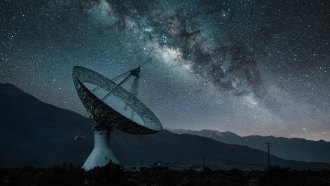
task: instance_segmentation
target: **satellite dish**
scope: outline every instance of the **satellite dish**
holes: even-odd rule
[[[94,121],[94,149],[87,159],[83,166],[84,170],[89,170],[97,166],[103,166],[111,161],[114,163],[119,163],[110,148],[110,135],[113,130],[118,130],[132,134],[151,134],[162,130],[162,126],[159,120],[152,111],[143,104],[137,97],[140,73],[141,68],[140,67],[133,69],[118,76],[113,79],[110,79],[90,69],[80,66],[74,66],[72,75],[75,87],[82,102]],[[133,82],[129,91],[124,88],[123,85],[129,82],[133,77]]]

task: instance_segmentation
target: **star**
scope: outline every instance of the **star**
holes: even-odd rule
[[[326,3],[303,1],[288,3],[284,0],[274,2],[264,1],[231,1],[227,0],[215,1],[162,1],[156,0],[136,1],[132,0],[122,1],[99,0],[73,1],[44,1],[36,4],[30,0],[23,1],[13,0],[1,3],[0,24],[0,82],[13,84],[45,102],[83,114],[85,111],[76,94],[72,81],[72,67],[78,65],[84,66],[111,78],[138,66],[142,66],[139,98],[158,116],[166,127],[173,128],[199,129],[208,128],[224,131],[230,130],[242,134],[274,135],[288,137],[292,135],[308,138],[328,140],[330,102],[329,43],[330,37],[328,33],[330,9]]]

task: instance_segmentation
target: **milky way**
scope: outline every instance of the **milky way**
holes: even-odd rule
[[[288,2],[283,0],[274,2],[252,0],[238,1],[166,1],[148,0],[139,2],[134,0],[120,1],[111,0],[85,1],[74,0],[68,1],[12,1],[1,1],[0,44],[0,82],[13,84],[44,101],[83,114],[84,110],[74,90],[71,75],[72,66],[83,65],[110,77],[140,65],[142,69],[139,98],[148,105],[168,128],[200,129],[207,128],[223,131],[228,130],[244,135],[255,134],[330,140],[330,87],[329,28],[330,20],[329,3],[321,1],[312,1],[303,0]]]

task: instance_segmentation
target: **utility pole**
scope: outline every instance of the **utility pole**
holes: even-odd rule
[[[202,157],[202,170],[204,170],[205,166],[205,160],[203,155]]]
[[[270,151],[271,143],[269,142],[266,143],[267,147],[267,153],[268,157],[267,155],[268,159],[266,160],[268,160],[267,164],[268,168],[269,171],[270,167]]]

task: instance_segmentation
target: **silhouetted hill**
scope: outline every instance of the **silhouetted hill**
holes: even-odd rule
[[[114,133],[111,144],[120,162],[127,165],[141,165],[141,163],[145,162],[149,164],[156,162],[172,163],[185,166],[188,165],[201,165],[203,156],[205,159],[205,165],[212,168],[216,168],[229,169],[233,168],[248,169],[262,169],[266,166],[267,158],[267,154],[264,152],[240,145],[233,145],[222,143],[212,139],[188,134],[175,134],[164,129],[162,132],[145,136],[132,135],[117,131]],[[317,169],[321,167],[326,168],[330,168],[330,165],[319,163],[309,163],[294,161],[284,160],[274,156],[271,156],[271,161],[273,166],[288,167],[299,169]]]
[[[323,140],[318,141],[314,141],[298,138],[288,138],[268,136],[250,136],[242,137],[234,133],[230,132],[221,132],[214,130],[205,130],[198,131],[179,129],[171,130],[171,131],[178,134],[191,134],[211,138],[224,143],[241,145],[264,151],[266,151],[265,143],[269,141],[272,143],[271,154],[275,155],[282,158],[287,159],[302,161],[311,162],[323,162],[330,163],[330,143]]]
[[[0,166],[11,167],[26,165],[47,166],[63,163],[65,161],[69,161],[75,164],[82,164],[92,147],[92,141],[82,141],[75,143],[73,138],[78,130],[88,125],[88,120],[76,113],[66,110],[58,108],[42,102],[12,85],[8,84],[0,84],[0,160]]]
[[[92,149],[92,128],[89,120],[80,115],[68,110],[58,108],[40,101],[32,96],[9,84],[0,84],[0,153],[0,167],[15,167],[28,165],[37,166],[50,166],[56,164],[61,164],[66,161],[79,166],[83,163]],[[172,163],[172,166],[183,167],[201,165],[202,161],[202,157],[205,157],[205,165],[214,168],[224,168],[261,169],[265,166],[267,155],[261,151],[238,145],[231,145],[219,142],[209,138],[186,134],[175,134],[165,130],[156,134],[142,136],[136,135],[132,135],[117,131],[113,133],[111,144],[114,152],[123,165],[134,166],[148,165],[161,162],[166,163]],[[273,165],[289,167],[301,169],[313,169],[330,168],[330,164],[314,163],[309,163],[284,160],[274,156],[271,157]],[[87,128],[91,129],[84,140],[73,141],[78,130]]]

